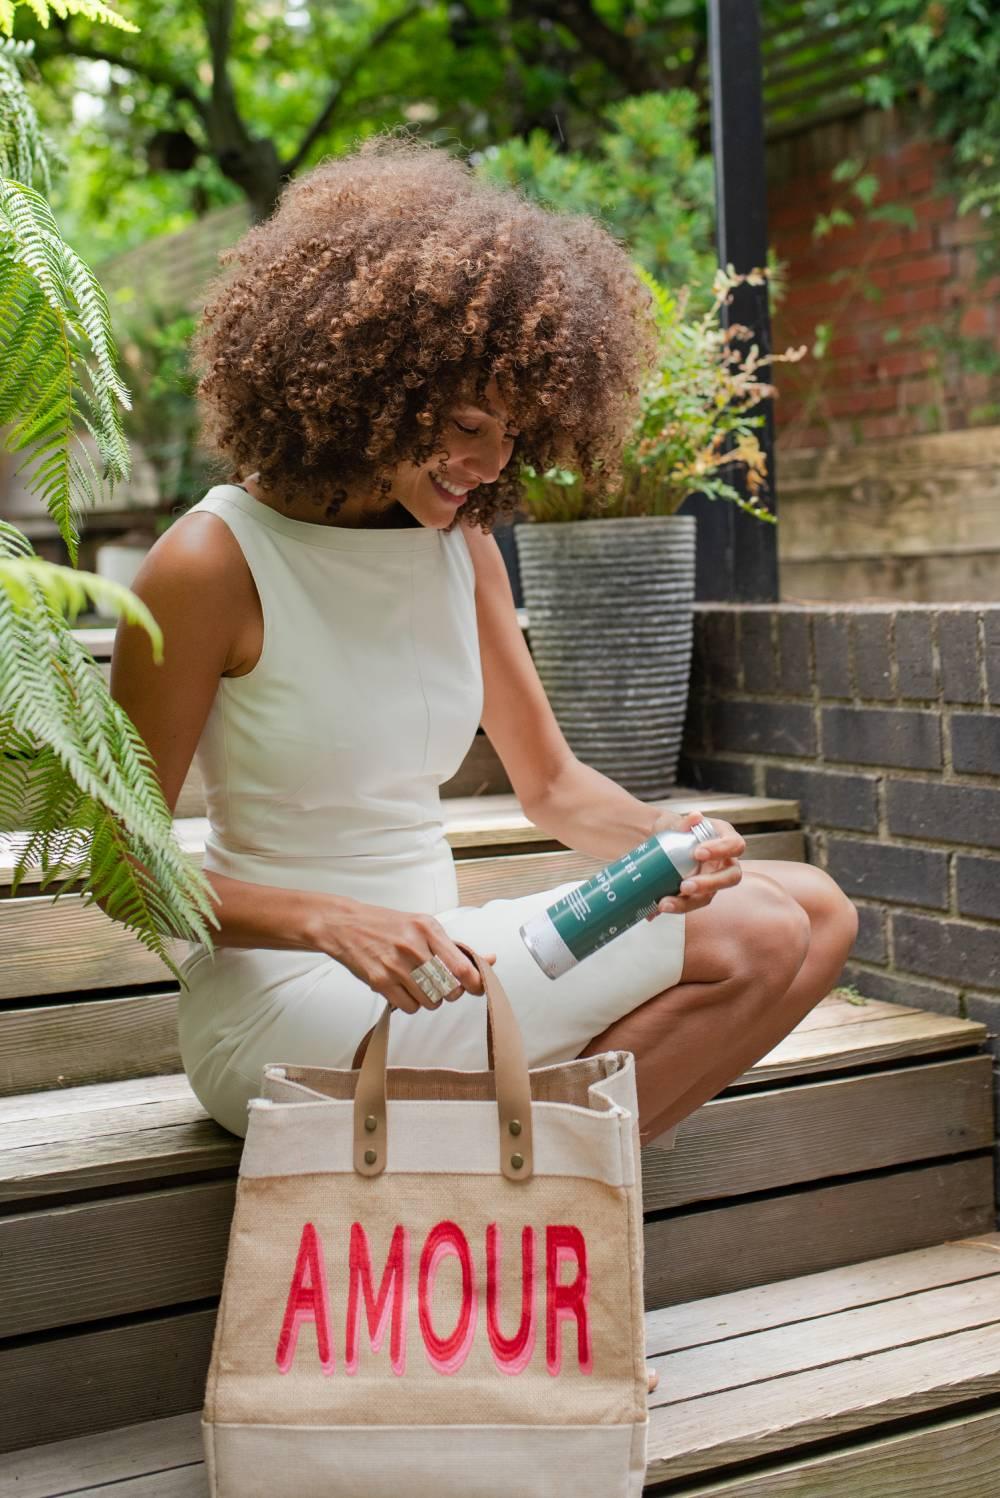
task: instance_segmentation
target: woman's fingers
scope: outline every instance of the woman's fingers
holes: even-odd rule
[[[738,863],[730,863],[711,873],[700,872],[697,876],[683,881],[677,894],[665,897],[658,902],[657,912],[684,914],[707,905],[720,889],[733,887],[739,883],[742,877],[742,870]],[[654,911],[647,919],[655,918]]]
[[[712,821],[717,835],[708,841],[698,845],[693,851],[693,859],[697,863],[713,860],[739,858],[746,852],[746,841],[728,822]]]

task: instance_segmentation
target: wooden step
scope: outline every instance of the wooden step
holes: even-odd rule
[[[0,973],[0,1001],[151,985],[170,977],[163,964],[122,927],[77,894],[67,893],[55,901],[48,895],[27,895],[14,899],[0,897],[0,947],[5,957]],[[460,798],[444,803],[446,836],[455,854],[460,903],[476,905],[495,897],[513,898],[570,880],[587,878],[601,867],[603,861],[562,848],[526,818],[514,796]],[[710,814],[714,810],[744,833],[750,857],[803,859],[803,834],[792,826],[798,815],[797,803],[777,798],[756,798],[722,794],[700,795],[687,791],[654,804],[682,812],[698,809]],[[175,822],[178,839],[193,861],[201,862],[208,822],[201,818]],[[10,836],[0,839],[0,889],[9,884],[13,865]],[[177,943],[178,955],[187,949]],[[31,889],[31,878],[21,888]]]
[[[659,1388],[651,1395],[647,1489],[693,1498],[777,1498],[786,1493],[821,1498],[898,1498],[909,1494],[993,1498],[1000,1466],[1000,1234],[992,1233],[646,1314],[647,1355],[660,1372]],[[0,1492],[25,1498],[67,1498],[83,1489],[102,1498],[207,1498],[199,1410],[151,1420],[137,1401],[133,1425],[16,1452],[8,1457]],[[81,1409],[98,1412],[102,1386],[95,1380],[76,1396]]]
[[[481,857],[494,850],[535,852],[553,842],[549,834],[529,821],[513,793],[441,798],[445,837],[458,859]],[[799,818],[799,802],[788,798],[749,796],[725,792],[702,792],[680,786],[668,796],[647,804],[682,814],[698,809],[710,817],[713,811],[749,837],[761,831],[796,831]],[[181,845],[195,861],[200,862],[209,825],[205,817],[176,818],[175,831]],[[12,846],[13,834],[0,835],[0,889],[9,886],[13,863]],[[29,870],[25,877],[28,883],[39,881],[38,870]]]
[[[832,1174],[843,1145],[848,1173],[979,1148],[989,1144],[989,1056],[975,1054],[987,1036],[984,1024],[874,1000],[852,1005],[834,994],[822,1001],[789,1035],[710,1103],[685,1120],[674,1151],[646,1150],[645,1205],[650,1211],[750,1192]],[[242,1142],[215,1124],[201,1108],[182,1073],[12,1095],[0,1100],[0,1203],[213,1168],[237,1160]],[[868,1124],[872,1137],[831,1144],[825,1136],[851,1133],[852,1118]],[[897,1107],[904,1114],[893,1134],[887,1121]]]
[[[834,994],[724,1093],[683,1122],[674,1151],[643,1150],[647,1308],[659,1307],[988,1230],[993,1227],[991,1058],[979,1054],[984,1026],[874,1000],[859,1005]],[[0,1300],[0,1394],[72,1376],[90,1386],[91,1361],[106,1369],[106,1423],[168,1412],[149,1382],[169,1345],[175,1398],[199,1399],[224,1263],[241,1142],[205,1115],[182,1074],[11,1096],[0,1101],[0,1264],[18,1293]],[[90,1429],[97,1414],[67,1386],[66,1397],[46,1402],[11,1394],[0,1439],[10,1447]]]

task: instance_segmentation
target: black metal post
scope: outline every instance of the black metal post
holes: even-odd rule
[[[708,0],[710,102],[716,197],[718,263],[742,273],[767,264],[767,208],[759,0]],[[693,495],[685,501],[681,513],[696,514],[698,522],[696,598],[723,601],[774,601],[779,597],[776,527],[744,513],[729,502]],[[772,352],[767,281],[761,286],[741,285],[734,291],[731,304],[721,310],[723,326],[739,323],[750,327],[762,356]],[[767,398],[751,414],[763,415],[766,423],[756,432],[767,459],[767,487],[758,495],[768,509],[777,512],[772,401]],[[721,469],[721,476],[742,494],[747,494],[742,466]],[[769,379],[772,367],[767,365],[760,378]]]

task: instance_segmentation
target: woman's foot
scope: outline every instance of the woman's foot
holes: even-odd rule
[[[657,1387],[659,1379],[659,1373],[655,1368],[647,1367],[648,1391],[650,1395]]]

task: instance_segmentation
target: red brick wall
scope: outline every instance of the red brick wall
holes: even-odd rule
[[[779,397],[775,404],[778,442],[785,450],[900,437],[935,430],[953,430],[997,420],[969,410],[1000,395],[995,378],[956,371],[946,358],[936,378],[934,355],[920,344],[920,330],[952,327],[964,336],[987,337],[1000,351],[1000,325],[996,303],[1000,277],[975,288],[976,241],[984,232],[984,221],[975,213],[958,219],[954,196],[940,194],[937,167],[949,156],[947,147],[931,140],[919,115],[911,109],[904,120],[897,111],[867,111],[855,119],[817,128],[768,147],[769,242],[779,259],[786,262],[787,295],[773,313],[773,345],[776,351],[803,343],[812,348],[816,323],[829,320],[836,325],[823,370],[812,356],[798,365],[775,365]],[[881,183],[872,205],[907,204],[915,215],[915,229],[867,219],[865,206],[850,192],[849,185],[832,181],[832,166],[844,156],[860,157]],[[815,241],[811,234],[817,216],[839,205],[853,213],[856,222]],[[936,425],[916,409],[932,401],[940,406],[941,418]],[[879,300],[865,299],[862,281],[877,289]],[[883,332],[899,327],[899,340],[885,343]],[[843,280],[831,279],[837,271],[850,273]]]

